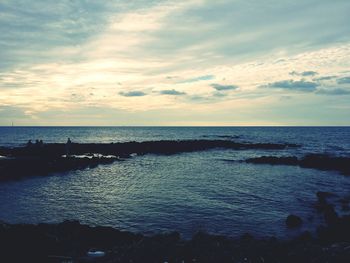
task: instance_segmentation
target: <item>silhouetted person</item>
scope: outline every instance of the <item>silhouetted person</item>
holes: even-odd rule
[[[66,156],[67,158],[70,154],[71,146],[72,143],[69,137],[66,143]]]
[[[30,148],[31,146],[32,148],[33,144],[31,140],[28,140],[27,145],[26,143],[26,147]]]

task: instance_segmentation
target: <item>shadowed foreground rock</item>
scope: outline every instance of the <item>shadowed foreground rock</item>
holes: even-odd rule
[[[264,156],[256,158],[251,158],[244,161],[250,163],[259,164],[282,165],[288,165],[299,166],[303,168],[312,168],[320,170],[331,170],[338,171],[345,175],[350,175],[350,157],[333,157],[328,155],[320,154],[309,154],[300,159],[296,157],[286,157]]]
[[[51,173],[68,171],[94,167],[99,164],[107,164],[112,162],[121,158],[130,157],[131,154],[143,155],[144,154],[173,154],[185,152],[202,151],[216,148],[240,150],[251,149],[284,149],[288,147],[297,147],[297,145],[291,144],[249,143],[238,143],[226,140],[186,140],[182,141],[161,141],[133,142],[102,144],[82,144],[72,143],[69,148],[69,154],[72,156],[68,158],[62,157],[67,151],[66,144],[55,144],[33,145],[29,147],[0,148],[0,155],[7,158],[0,158],[0,181],[18,179],[28,176],[39,175],[46,175]],[[82,158],[74,158],[75,155],[91,155],[93,156]]]
[[[163,234],[150,237],[121,231],[107,227],[91,227],[83,225],[76,221],[67,221],[60,224],[18,225],[0,224],[0,251],[2,262],[135,262],[236,262],[255,262],[259,263],[276,262],[350,262],[350,218],[340,218],[337,225],[325,227],[319,230],[320,238],[314,239],[307,233],[292,241],[279,241],[275,238],[265,239],[256,239],[249,235],[245,235],[238,239],[231,239],[221,236],[216,236],[198,232],[191,240],[182,240],[178,233]],[[107,253],[104,257],[93,259],[88,257],[87,253],[91,248]]]

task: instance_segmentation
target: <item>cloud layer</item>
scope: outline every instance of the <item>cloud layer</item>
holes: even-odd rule
[[[266,1],[226,0],[215,1],[203,0],[169,1],[165,0],[103,1],[3,0],[0,5],[0,125],[8,125],[12,120],[24,125],[62,123],[66,113],[75,113],[78,117],[70,124],[78,125],[91,121],[91,125],[131,124],[131,116],[142,125],[233,125],[237,124],[350,125],[350,117],[344,114],[344,109],[350,109],[350,18],[348,14],[350,4],[348,0],[329,1],[325,0]],[[116,116],[124,116],[118,120]]]

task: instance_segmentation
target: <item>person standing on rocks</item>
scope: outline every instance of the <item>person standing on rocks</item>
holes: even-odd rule
[[[68,138],[66,144],[66,157],[70,156],[71,146],[72,142],[71,142],[70,138]]]

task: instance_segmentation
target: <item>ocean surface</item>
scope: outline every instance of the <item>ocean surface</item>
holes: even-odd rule
[[[111,226],[124,230],[149,234],[178,231],[186,238],[190,238],[195,232],[202,231],[236,237],[247,232],[260,237],[276,236],[282,238],[289,238],[305,230],[312,230],[322,222],[322,216],[315,212],[316,191],[329,191],[335,193],[340,197],[350,197],[350,178],[333,171],[322,171],[290,166],[279,166],[248,164],[240,162],[232,162],[265,155],[284,156],[302,156],[308,153],[325,153],[336,156],[350,156],[350,127],[0,127],[0,146],[13,147],[23,145],[30,139],[41,139],[46,143],[65,142],[69,136],[72,141],[81,143],[88,142],[102,143],[136,141],[202,139],[217,139],[259,143],[295,143],[302,147],[282,150],[224,150],[220,149],[164,156],[151,154],[133,157],[124,161],[89,169],[75,171],[43,177],[35,177],[17,181],[0,183],[0,220],[12,223],[60,222],[67,219],[75,219],[87,224]],[[304,221],[303,228],[296,230],[290,230],[285,227],[285,219],[290,213],[299,215]]]

